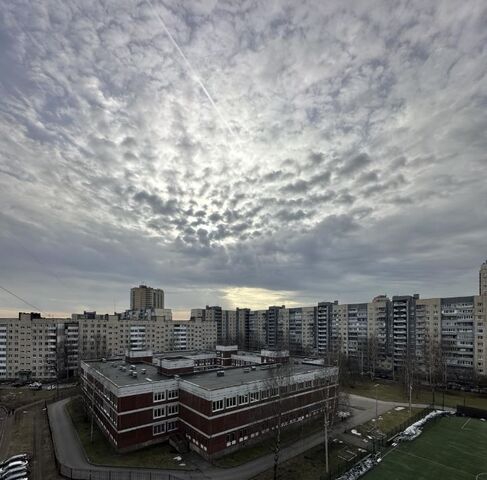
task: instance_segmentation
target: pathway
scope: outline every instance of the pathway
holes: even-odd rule
[[[60,462],[71,468],[122,471],[141,472],[136,468],[123,468],[94,466],[87,461],[75,429],[64,407],[70,399],[65,399],[49,405],[49,414],[56,453]],[[205,461],[196,454],[190,453],[191,463],[196,464],[198,471],[144,469],[144,471],[169,473],[182,480],[195,480],[206,479],[225,480],[248,479],[273,466],[273,454],[266,455],[239,466],[225,469],[216,467]],[[376,405],[376,400],[355,395],[350,395],[350,403],[354,415],[348,420],[337,424],[329,437],[332,438],[355,426],[362,424],[375,417]],[[280,459],[280,463],[288,460],[324,442],[323,434],[319,432],[302,439],[282,449]],[[377,410],[379,415],[396,406],[407,406],[408,403],[377,401]],[[425,407],[428,405],[414,404],[413,407]]]

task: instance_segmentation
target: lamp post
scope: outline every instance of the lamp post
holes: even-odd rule
[[[412,398],[412,390],[413,388],[412,381],[409,386],[409,413],[411,416],[411,409],[412,411],[411,405],[412,401],[411,396]]]

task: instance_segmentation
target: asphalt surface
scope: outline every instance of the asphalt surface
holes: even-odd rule
[[[51,404],[48,408],[55,449],[59,461],[66,466],[77,469],[84,469],[140,472],[138,468],[124,468],[96,466],[89,463],[86,458],[77,434],[65,408],[70,398]],[[225,480],[248,479],[272,467],[274,461],[273,454],[266,455],[244,464],[233,468],[219,468],[212,465],[194,453],[190,453],[190,461],[186,461],[187,464],[191,463],[197,466],[197,471],[142,469],[147,472],[165,472],[183,480],[195,480],[206,479]],[[351,418],[346,421],[338,423],[329,434],[329,439],[333,438],[347,430],[362,424],[375,417],[376,411],[376,400],[365,397],[350,395],[350,404],[353,414]],[[281,450],[280,463],[290,459],[318,445],[324,441],[324,434],[320,432],[299,440]],[[377,401],[377,411],[380,415],[396,406],[407,406],[407,403]],[[426,407],[427,405],[413,404],[414,407]]]

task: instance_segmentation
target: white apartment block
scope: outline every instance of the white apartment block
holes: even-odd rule
[[[58,330],[62,330],[69,319],[65,318],[45,318],[35,313],[19,313],[19,318],[0,319],[0,378],[8,379],[17,378],[21,375],[30,376],[41,379],[53,379],[58,375],[62,376],[67,374],[64,363],[59,362],[60,351],[58,347]]]

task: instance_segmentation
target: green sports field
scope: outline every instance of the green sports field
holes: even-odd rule
[[[398,447],[393,449],[386,453],[381,463],[364,477],[365,480],[447,480],[451,479],[460,480],[487,480],[487,423],[480,420],[460,417],[446,417],[426,425],[422,434],[415,441],[401,443]]]

